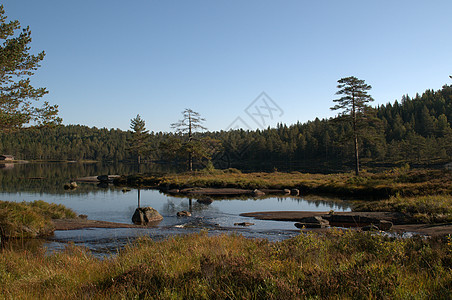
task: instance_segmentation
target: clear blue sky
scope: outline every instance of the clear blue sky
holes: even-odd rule
[[[45,99],[59,106],[63,124],[80,124],[99,127],[129,129],[130,119],[140,113],[151,131],[170,131],[170,124],[180,119],[183,108],[191,108],[207,119],[205,125],[210,130],[226,129],[238,117],[252,129],[262,127],[245,111],[263,91],[274,101],[265,100],[273,109],[273,118],[267,118],[265,125],[275,126],[278,121],[288,124],[335,116],[331,109],[338,79],[352,75],[364,80],[373,87],[370,92],[375,100],[374,105],[391,102],[405,94],[412,96],[427,89],[439,89],[445,84],[451,84],[452,66],[452,24],[451,20],[452,0],[438,1],[308,1],[220,0],[216,1],[86,0],[71,1],[51,0],[1,0],[9,20],[18,19],[23,26],[30,26],[33,40],[31,52],[46,51],[46,57],[33,79],[36,86],[46,87],[50,92]],[[258,101],[253,104],[262,108]]]

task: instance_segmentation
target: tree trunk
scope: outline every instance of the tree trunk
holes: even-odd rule
[[[356,176],[359,176],[359,154],[358,141],[358,137],[356,133],[354,134],[354,138],[355,160],[355,172]]]
[[[356,113],[355,96],[353,92],[352,95],[352,112],[351,110],[352,116],[353,131],[354,137],[354,142],[355,162],[355,175],[358,176],[359,176],[359,154],[358,137],[356,125],[357,120],[356,119]]]
[[[193,171],[193,155],[191,151],[189,154],[188,163],[188,165],[189,171]]]

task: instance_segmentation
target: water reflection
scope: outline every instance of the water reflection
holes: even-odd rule
[[[315,197],[271,196],[260,198],[243,197],[223,198],[214,197],[213,202],[208,205],[200,203],[199,197],[192,197],[168,195],[156,190],[144,189],[137,189],[127,192],[112,185],[100,186],[90,183],[80,183],[77,189],[65,191],[62,186],[73,178],[103,174],[124,174],[133,173],[134,166],[120,165],[113,165],[57,163],[51,164],[34,164],[16,165],[11,170],[0,169],[0,200],[13,201],[26,201],[43,200],[50,203],[62,204],[74,210],[79,214],[87,215],[88,219],[131,224],[131,219],[137,207],[153,206],[164,218],[156,228],[100,229],[91,229],[55,232],[51,242],[46,242],[47,248],[58,249],[68,242],[80,243],[95,251],[103,251],[120,247],[136,237],[144,235],[157,239],[170,235],[185,234],[207,229],[213,234],[228,232],[238,232],[248,237],[267,238],[273,240],[283,239],[295,235],[298,231],[294,226],[294,222],[286,222],[255,220],[240,216],[241,213],[260,211],[302,210],[309,211],[345,211],[350,210],[348,202],[335,199]],[[251,222],[256,224],[247,228],[237,228],[233,223]],[[193,216],[184,218],[177,217],[177,211],[190,211]]]

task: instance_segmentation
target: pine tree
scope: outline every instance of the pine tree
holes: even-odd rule
[[[30,54],[31,32],[29,27],[23,28],[20,32],[21,27],[18,20],[7,22],[3,5],[0,5],[0,39],[2,42],[0,46],[0,131],[8,131],[12,129],[19,128],[30,122],[35,122],[39,125],[46,125],[60,123],[61,119],[57,117],[58,109],[57,105],[51,106],[48,102],[44,102],[41,108],[34,106],[34,102],[39,101],[44,95],[48,93],[45,88],[34,88],[31,84],[30,78],[38,68],[45,55],[44,51],[34,55]],[[17,35],[16,31],[20,31]]]
[[[205,119],[201,117],[199,113],[194,111],[190,109],[186,109],[182,112],[183,118],[176,123],[171,124],[171,127],[176,130],[176,133],[181,134],[187,134],[187,140],[183,147],[183,151],[187,153],[188,157],[188,168],[191,172],[193,169],[193,158],[196,152],[203,153],[203,149],[198,148],[203,147],[203,143],[199,143],[194,140],[194,133],[198,130],[204,130],[208,129],[201,125],[205,120]]]
[[[149,143],[148,138],[149,140],[148,130],[146,130],[145,121],[141,118],[139,114],[131,120],[130,128],[134,131],[132,133],[132,137],[129,141],[129,146],[128,150],[137,156],[137,162],[139,166],[141,162],[141,156],[149,151]]]
[[[366,108],[368,107],[367,103],[373,101],[373,98],[366,92],[371,89],[370,85],[366,84],[364,80],[360,80],[353,76],[339,79],[337,87],[340,90],[336,92],[336,95],[344,95],[340,98],[332,101],[339,103],[330,109],[335,110],[341,110],[343,111],[339,114],[343,116],[342,120],[350,121],[352,125],[355,159],[355,172],[358,177],[359,173],[359,148],[358,139],[359,133],[358,131],[359,123],[364,117]]]

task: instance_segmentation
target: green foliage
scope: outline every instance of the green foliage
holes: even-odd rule
[[[34,238],[40,236],[44,236],[52,233],[54,228],[51,219],[75,218],[77,215],[71,210],[66,208],[62,205],[50,204],[43,201],[25,202],[18,203],[14,202],[0,201],[0,231],[2,237],[11,238]]]
[[[146,153],[150,151],[149,138],[149,133],[146,129],[145,121],[141,118],[139,113],[135,118],[131,119],[131,123],[130,128],[133,130],[131,139],[128,140],[129,144],[128,150],[134,155],[136,155],[138,164],[142,163],[141,162],[141,156]]]
[[[203,137],[196,135],[196,132],[200,130],[207,130],[201,124],[206,120],[200,116],[200,114],[190,109],[186,109],[182,112],[183,118],[176,123],[171,124],[171,127],[176,130],[176,136],[161,144],[162,151],[171,153],[174,155],[187,161],[188,169],[189,171],[193,171],[193,164],[195,160],[201,161],[205,159],[209,161],[214,153],[219,149],[219,141],[208,137]]]
[[[4,251],[0,255],[0,292],[7,298],[49,298],[174,299],[349,299],[447,299],[451,297],[452,279],[452,245],[448,239],[423,239],[419,238],[397,239],[351,231],[332,230],[324,235],[309,233],[281,242],[272,243],[266,240],[249,239],[236,235],[223,235],[210,237],[205,233],[170,238],[159,242],[146,238],[140,239],[108,260],[96,260],[85,249],[69,245],[62,253],[47,255],[43,252],[33,255],[23,252]]]
[[[0,5],[0,39],[2,43],[0,47],[0,64],[1,68],[0,75],[0,132],[22,127],[25,124],[34,121],[41,125],[59,124],[62,120],[56,116],[58,112],[58,106],[51,106],[48,102],[44,102],[41,108],[34,106],[34,102],[40,100],[44,95],[48,93],[45,88],[34,88],[31,84],[30,78],[34,73],[45,56],[44,51],[36,55],[29,54],[31,39],[31,32],[28,27],[22,29],[18,20],[7,22],[3,5]]]

